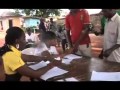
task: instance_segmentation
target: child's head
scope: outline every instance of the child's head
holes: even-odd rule
[[[27,30],[26,28],[27,34],[31,35],[32,32],[30,28],[27,28]]]
[[[56,46],[56,34],[55,33],[51,31],[47,31],[46,33],[42,35],[42,41],[48,46]]]

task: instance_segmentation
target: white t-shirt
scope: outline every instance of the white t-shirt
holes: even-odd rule
[[[104,51],[109,49],[115,45],[116,44],[120,44],[120,16],[116,13],[111,19],[111,20],[107,22],[105,26],[104,41]],[[107,59],[111,61],[115,61],[120,62],[120,48],[117,48],[117,49],[113,51]]]
[[[40,42],[38,46],[34,48],[28,48],[23,50],[22,53],[23,54],[31,55],[40,56],[43,51],[49,51],[50,54],[58,54],[58,53],[55,46],[51,46],[50,48],[46,48],[48,47],[44,44],[46,43]]]
[[[36,48],[35,49],[34,55],[40,56],[43,51],[48,51],[48,49],[46,45],[44,44],[46,43],[40,42]]]
[[[34,55],[35,51],[35,48],[28,48],[23,50],[22,49],[22,54],[30,55]]]
[[[48,48],[49,53],[52,54],[57,55],[58,53],[58,52],[55,46],[50,46],[52,47]]]
[[[26,42],[28,42],[28,40],[35,41],[35,34],[33,33],[30,34],[32,35],[28,35],[27,33],[25,34],[26,38]]]

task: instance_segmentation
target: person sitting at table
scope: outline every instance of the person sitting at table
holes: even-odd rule
[[[51,31],[47,31],[44,35],[40,36],[42,35],[39,35],[39,43],[37,43],[36,47],[24,49],[22,52],[24,54],[29,54],[27,55],[31,54],[30,55],[32,54],[37,56],[41,56],[41,53],[43,57],[44,56],[46,52],[47,55],[58,55],[58,50],[57,52],[55,45],[56,47],[56,37],[55,33]]]
[[[28,48],[34,45],[35,41],[35,37],[36,39],[34,32],[33,34],[30,28],[27,28],[26,31],[27,31],[25,35],[26,37],[26,41],[27,43],[26,48]]]
[[[21,50],[25,48],[26,43],[25,38],[25,34],[23,30],[21,28],[17,27],[11,27],[7,30],[5,38],[5,42],[4,46],[0,48],[0,56],[2,57],[5,73],[5,81],[20,81],[20,79],[22,75],[27,76],[33,78],[40,79],[40,76],[47,72],[48,70],[52,68],[56,65],[57,66],[59,64],[58,61],[54,60],[49,64],[45,67],[36,71],[33,70],[26,65],[25,62],[32,61],[50,60],[52,58],[48,57],[40,57],[38,58],[37,56],[33,56],[21,54]]]
[[[57,37],[56,37],[56,34],[53,32],[52,31],[47,31],[44,35],[42,35],[42,37],[41,37],[41,42],[42,42],[42,44],[43,44],[44,48],[46,48],[47,51],[48,51],[48,52],[45,51],[44,52],[42,52],[42,54],[46,54],[47,53],[51,55],[54,55],[54,56],[56,55],[57,56],[59,54],[55,46],[56,46],[56,43],[57,43]],[[49,53],[48,53],[49,52]]]

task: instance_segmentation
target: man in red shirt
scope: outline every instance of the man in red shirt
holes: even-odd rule
[[[66,16],[65,21],[66,28],[67,32],[68,41],[71,49],[72,50],[71,53],[75,53],[80,55],[87,56],[91,57],[91,47],[89,33],[90,27],[89,29],[90,24],[90,20],[88,12],[84,9],[70,9],[70,13]],[[71,36],[70,34],[71,32]]]

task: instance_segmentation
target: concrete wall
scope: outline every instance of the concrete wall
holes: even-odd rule
[[[8,18],[4,18],[0,19],[1,22],[2,20],[3,30],[4,31],[6,31],[9,27],[9,20],[13,20],[13,26],[21,27],[20,21],[21,23],[20,18],[21,17],[6,17]],[[0,30],[2,26],[1,25],[0,23]]]

